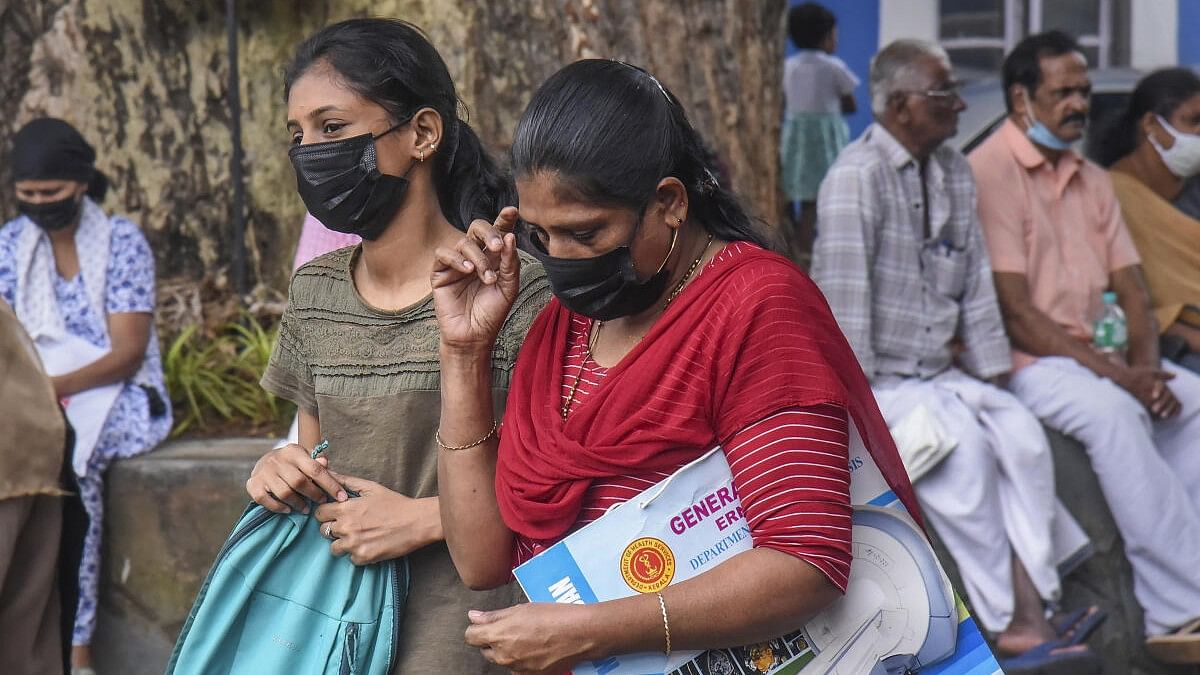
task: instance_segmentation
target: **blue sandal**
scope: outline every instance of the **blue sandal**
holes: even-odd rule
[[[1061,640],[1051,640],[1036,646],[1017,656],[999,660],[1000,668],[1008,675],[1100,675],[1102,666],[1100,659],[1089,649],[1058,653],[1052,652],[1073,646]]]
[[[1076,610],[1051,623],[1063,646],[1071,646],[1081,644],[1107,619],[1107,613],[1095,605]]]

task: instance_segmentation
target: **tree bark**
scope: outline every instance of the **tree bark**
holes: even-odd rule
[[[770,221],[779,210],[778,163],[784,0],[315,0],[299,4],[285,0],[261,0],[239,4],[242,119],[247,185],[247,245],[250,282],[284,289],[303,211],[288,158],[281,73],[302,37],[328,23],[354,16],[396,16],[420,25],[443,54],[460,89],[470,123],[495,152],[506,150],[521,110],[537,85],[562,65],[585,56],[618,58],[648,68],[682,100],[695,124],[729,168],[733,184],[753,213]],[[0,65],[7,76],[0,84],[0,147],[5,148],[19,126],[40,115],[60,116],[75,125],[97,149],[99,166],[113,183],[105,209],[127,215],[142,225],[156,253],[160,279],[214,280],[222,288],[233,245],[229,166],[231,139],[226,87],[228,72],[222,3],[179,0],[0,0]],[[0,162],[0,214],[12,218],[15,206],[5,163]]]

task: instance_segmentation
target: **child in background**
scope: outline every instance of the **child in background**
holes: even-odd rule
[[[849,139],[849,128],[842,115],[855,113],[856,105],[853,93],[860,81],[842,60],[832,55],[837,46],[836,18],[828,9],[816,3],[808,2],[792,7],[788,14],[788,34],[799,52],[787,59],[784,69],[785,119],[782,131],[781,154],[783,188],[788,200],[786,222],[793,222],[785,229],[792,258],[803,266],[810,257],[815,234],[816,200],[819,186],[825,174]],[[799,220],[793,221],[797,201],[800,207]]]

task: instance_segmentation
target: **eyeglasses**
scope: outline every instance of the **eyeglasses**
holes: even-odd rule
[[[961,82],[953,82],[940,89],[934,89],[919,91],[911,91],[906,93],[928,97],[945,104],[952,103],[961,98],[961,93],[963,86]]]

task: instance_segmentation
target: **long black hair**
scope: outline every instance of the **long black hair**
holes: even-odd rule
[[[1124,112],[1116,118],[1106,130],[1098,135],[1100,142],[1093,146],[1094,153],[1100,164],[1107,167],[1135,150],[1143,135],[1141,120],[1147,112],[1154,113],[1167,120],[1181,104],[1200,93],[1200,77],[1189,68],[1176,67],[1158,70],[1141,79],[1132,93]]]
[[[419,28],[402,20],[381,18],[350,19],[326,27],[304,40],[285,73],[284,95],[286,99],[293,84],[316,63],[323,62],[331,66],[346,85],[359,95],[383,107],[395,122],[410,118],[417,110],[427,107],[436,110],[443,120],[444,130],[439,152],[433,156],[434,182],[442,212],[455,227],[464,230],[476,218],[492,219],[504,205],[512,202],[511,183],[484,149],[478,137],[468,124],[458,116],[459,99],[445,62]]]
[[[559,70],[537,90],[518,124],[511,152],[514,176],[525,177],[544,172],[554,174],[566,189],[583,201],[640,210],[654,197],[659,182],[666,177],[677,177],[687,189],[690,214],[717,238],[732,241],[749,241],[769,249],[769,243],[731,192],[719,184],[713,169],[705,163],[706,150],[699,134],[691,125],[680,102],[650,74],[641,69],[615,60],[580,60]]]

